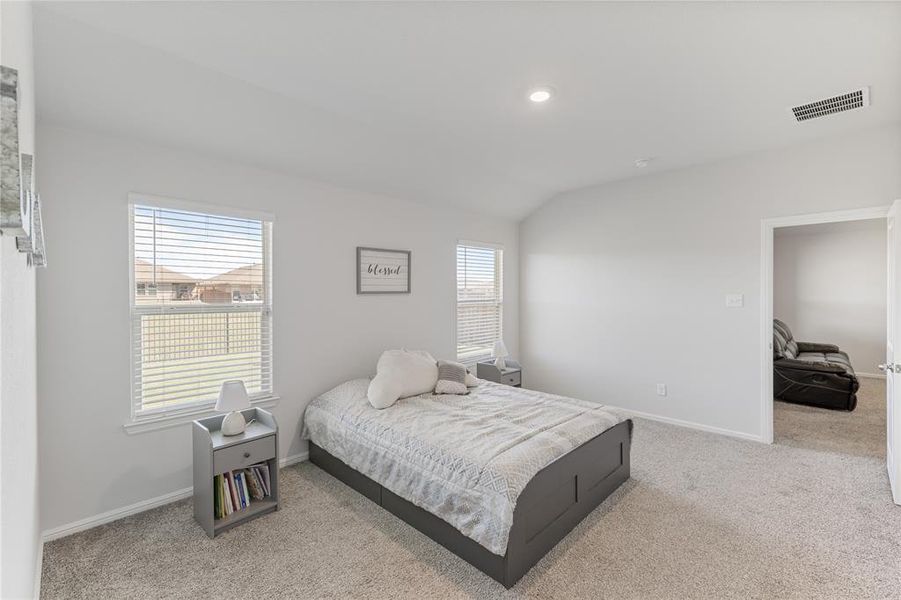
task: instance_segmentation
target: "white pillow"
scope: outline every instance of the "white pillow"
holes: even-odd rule
[[[392,406],[400,396],[402,389],[400,378],[390,376],[386,373],[382,373],[373,378],[370,383],[367,394],[368,399],[371,405],[377,409],[383,409]]]
[[[468,369],[465,378],[465,385],[468,387],[474,387],[478,386],[479,382],[475,375],[473,375]]]
[[[367,395],[369,402],[374,408],[381,409],[391,407],[398,399],[433,391],[438,379],[437,361],[427,352],[403,350],[386,350],[380,357],[377,367],[377,373],[370,384]]]

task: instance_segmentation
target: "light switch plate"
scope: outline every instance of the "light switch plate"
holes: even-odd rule
[[[656,384],[657,395],[661,396],[665,396],[667,395],[666,384],[660,383]]]
[[[725,297],[725,301],[726,307],[735,308],[739,308],[743,307],[743,294],[727,294]]]

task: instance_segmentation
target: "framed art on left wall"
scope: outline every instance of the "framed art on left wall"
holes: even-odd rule
[[[411,289],[411,251],[363,247],[357,247],[356,258],[356,288],[357,294],[409,294]]]
[[[19,87],[18,70],[0,65],[0,141],[0,229],[3,233],[27,237],[30,233],[30,198],[23,192],[22,169],[22,158],[19,152],[19,138],[18,99]]]

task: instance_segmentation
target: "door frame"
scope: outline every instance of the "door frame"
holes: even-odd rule
[[[784,227],[886,218],[890,205],[780,217],[767,218],[761,219],[761,261],[760,336],[759,340],[760,348],[761,387],[760,394],[761,442],[772,444],[774,439],[773,394],[773,369],[772,346],[774,246],[774,229]]]

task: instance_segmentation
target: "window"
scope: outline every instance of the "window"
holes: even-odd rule
[[[224,379],[242,379],[252,400],[272,395],[271,258],[271,219],[217,214],[174,208],[155,202],[131,204],[132,254],[132,288],[131,299],[133,379],[132,385],[133,419],[207,407],[214,402]]]
[[[490,357],[492,353],[494,342],[502,338],[503,304],[503,250],[499,247],[483,244],[460,242],[457,247],[457,355],[460,362],[471,364]]]

